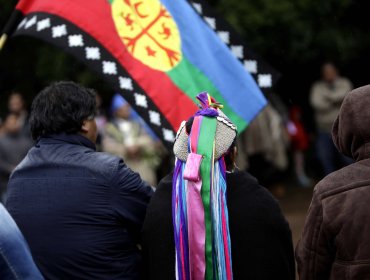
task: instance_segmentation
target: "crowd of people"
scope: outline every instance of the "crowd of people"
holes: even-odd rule
[[[58,82],[47,87],[34,98],[29,115],[22,94],[13,91],[8,100],[8,113],[0,127],[0,190],[7,209],[0,208],[0,278],[5,275],[11,279],[256,279],[295,279],[295,259],[291,231],[276,201],[267,188],[274,192],[274,186],[282,180],[291,160],[297,183],[306,188],[314,183],[306,172],[305,154],[310,144],[314,144],[326,178],[316,186],[303,233],[295,252],[301,279],[367,279],[370,275],[367,228],[362,222],[368,218],[368,162],[366,109],[370,104],[370,86],[353,90],[349,80],[340,77],[334,65],[329,63],[322,67],[322,79],[313,85],[310,97],[318,129],[315,140],[310,139],[302,120],[302,110],[297,106],[286,109],[276,96],[271,95],[268,105],[239,137],[236,126],[221,111],[222,106],[205,92],[197,96],[201,109],[182,124],[176,138],[173,151],[175,158],[170,157],[157,137],[120,94],[113,95],[109,108],[103,108],[100,95],[73,82]],[[161,176],[165,160],[175,164],[166,176]],[[337,168],[347,165],[344,169],[333,173]]]
[[[143,179],[153,186],[157,186],[157,178],[158,168],[164,158],[166,158],[167,152],[158,138],[149,127],[131,107],[120,94],[115,94],[112,99],[111,106],[107,109],[102,107],[102,100],[99,94],[96,95],[97,110],[95,118],[98,130],[98,136],[96,150],[106,152],[124,158],[126,163],[129,167],[142,175]],[[0,201],[5,201],[7,183],[10,175],[14,169],[22,160],[26,155],[28,151],[37,141],[31,137],[28,121],[28,111],[24,98],[20,92],[13,92],[9,95],[8,102],[8,113],[0,123],[0,191],[1,197]]]
[[[315,181],[339,168],[352,162],[349,158],[338,153],[331,140],[330,132],[333,121],[338,112],[345,93],[351,90],[352,86],[349,80],[341,77],[333,64],[327,63],[322,66],[322,79],[312,86],[310,97],[310,102],[314,111],[317,129],[315,133],[308,131],[303,120],[303,110],[297,105],[286,106],[276,94],[267,95],[269,102],[267,106],[238,138],[239,149],[237,163],[239,169],[247,170],[278,197],[283,196],[285,192],[284,180],[288,177],[294,177],[297,185],[304,187],[312,187]],[[97,108],[96,119],[98,130],[97,150],[107,152],[124,158],[127,165],[134,170],[142,175],[144,179],[152,185],[156,186],[160,177],[173,167],[173,161],[170,156],[157,137],[150,128],[131,107],[119,93],[113,95],[109,106],[103,106],[101,95],[96,96]],[[4,202],[7,181],[12,170],[24,157],[30,147],[34,144],[29,134],[27,106],[21,93],[13,91],[8,98],[8,112],[0,126],[0,192]],[[306,156],[310,147],[310,159],[316,160],[322,166],[318,170],[311,165],[307,165],[308,160]]]
[[[321,69],[321,79],[313,84],[309,96],[310,105],[313,110],[316,127],[316,130],[308,130],[304,121],[302,108],[296,104],[292,104],[288,108],[275,93],[268,96],[269,102],[265,108],[239,137],[239,165],[255,176],[277,196],[284,194],[276,187],[281,187],[280,183],[287,177],[290,170],[298,185],[304,187],[312,187],[315,182],[332,172],[353,162],[350,158],[339,153],[331,140],[331,128],[334,121],[339,112],[340,107],[345,95],[352,89],[352,85],[348,79],[341,77],[335,65],[331,63],[324,63]],[[317,164],[321,168],[316,168]]]

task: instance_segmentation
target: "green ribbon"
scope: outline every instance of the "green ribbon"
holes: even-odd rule
[[[213,280],[213,267],[212,244],[212,232],[210,196],[211,196],[210,190],[211,184],[211,171],[213,164],[213,148],[217,124],[216,118],[203,117],[200,130],[197,149],[197,153],[203,155],[203,159],[201,164],[200,171],[202,182],[201,194],[204,208],[206,236],[205,245],[206,270],[205,275],[205,280]]]

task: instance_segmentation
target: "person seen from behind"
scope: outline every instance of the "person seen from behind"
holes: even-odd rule
[[[153,192],[151,187],[141,179],[139,175],[129,169],[121,158],[95,151],[95,143],[97,136],[97,126],[95,121],[96,103],[94,91],[72,82],[57,82],[43,89],[34,99],[30,116],[30,124],[32,135],[37,142],[24,159],[13,172],[9,180],[6,207],[16,222],[28,243],[36,264],[46,279],[139,279],[140,273],[141,254],[138,248],[139,236],[148,203]]]
[[[155,169],[160,163],[160,158],[161,146],[152,138],[138,119],[134,120],[134,112],[130,105],[119,93],[113,95],[111,108],[112,118],[106,126],[103,142],[103,149],[104,151],[124,158],[127,165],[133,170],[141,174],[144,180],[153,186],[157,186],[157,181]]]
[[[256,179],[246,172],[239,171],[235,166],[237,150],[236,144],[237,128],[221,111],[222,106],[205,92],[197,96],[203,108],[180,127],[174,145],[174,153],[176,158],[175,171],[161,181],[149,205],[142,232],[144,262],[146,279],[251,279],[258,280],[282,279],[287,280],[295,278],[295,267],[291,232],[288,224],[284,218],[277,202],[267,190],[259,185]]]
[[[315,186],[313,196],[301,238],[296,249],[296,255],[300,280],[314,279],[319,280],[349,280],[370,279],[370,168],[370,129],[367,121],[370,117],[370,84],[356,89],[347,94],[341,107],[339,114],[334,123],[332,131],[332,138],[335,145],[342,154],[352,158],[355,162],[327,176]]]

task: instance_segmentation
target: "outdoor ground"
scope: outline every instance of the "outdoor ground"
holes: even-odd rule
[[[309,205],[311,200],[313,188],[304,188],[298,187],[294,188],[292,186],[286,193],[285,197],[278,199],[283,212],[290,225],[292,231],[294,246],[296,244],[301,234],[304,225],[305,219]]]
[[[304,188],[291,186],[286,192],[285,197],[278,199],[283,212],[290,225],[292,231],[294,247],[294,249],[300,237],[304,225],[305,219],[307,212],[312,196],[313,188]]]

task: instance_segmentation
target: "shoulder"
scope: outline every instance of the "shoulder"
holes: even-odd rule
[[[259,185],[258,180],[248,172],[244,171],[238,171],[231,173],[227,173],[227,183],[232,183],[230,184],[239,183],[246,183],[250,185],[257,186]]]
[[[360,188],[366,188],[370,190],[370,160],[368,159],[360,162],[356,162],[345,167],[330,174],[317,183],[314,190],[314,194],[320,199],[324,199],[333,196],[338,195],[344,192],[348,192]]]
[[[98,152],[91,150],[87,150],[86,153],[87,158],[90,160],[89,164],[91,164],[95,165],[99,168],[104,167],[108,168],[111,172],[118,167],[119,164],[122,159],[122,158],[103,152]]]
[[[173,173],[170,173],[165,177],[161,180],[156,188],[153,196],[151,202],[151,204],[164,203],[168,202],[172,203],[172,181]]]
[[[259,185],[257,180],[252,176],[245,172],[232,173],[230,177],[236,177],[231,180],[228,178],[227,186],[228,190],[227,202],[231,229],[243,232],[250,232],[251,228],[257,231],[266,231],[289,236],[290,232],[289,226],[283,214],[277,201],[270,193],[267,189]]]
[[[325,85],[324,82],[320,81],[317,81],[313,83],[311,89],[311,94],[315,93],[316,91],[321,89]]]
[[[112,164],[117,166],[122,159],[122,158],[119,157],[108,153],[102,152],[98,152],[94,151],[90,153],[90,155],[91,157],[96,159],[103,163],[108,164]]]
[[[154,193],[149,203],[147,211],[147,223],[152,222],[156,222],[164,217],[171,220],[172,212],[172,173],[165,177],[161,180],[156,188]]]
[[[274,199],[267,189],[261,186],[256,178],[249,173],[244,171],[238,171],[236,172],[227,174],[227,178],[228,194],[244,194],[252,197],[257,195],[265,198],[269,200],[271,199],[275,201]]]
[[[118,129],[117,125],[113,122],[108,122],[106,125],[105,130],[108,132],[112,132],[112,131],[114,132],[118,130]]]
[[[156,228],[160,222],[163,226],[171,224],[172,216],[172,174],[169,175],[162,179],[155,190],[154,194],[152,196],[147,209],[145,222],[144,223],[144,232],[151,228]],[[154,229],[154,231],[161,230],[162,232],[163,228],[159,229]]]
[[[347,78],[343,77],[339,77],[338,79],[338,83],[343,86],[353,87],[352,86],[352,85],[351,81]]]
[[[162,179],[160,181],[157,188],[156,189],[157,192],[164,192],[168,191],[168,187],[170,187],[172,186],[172,182],[173,174],[172,172],[166,176]]]
[[[84,162],[82,163],[85,167],[99,175],[106,180],[111,182],[114,177],[123,170],[128,169],[124,163],[122,158],[107,153],[101,152],[97,152],[88,148],[85,148],[84,155],[81,159]]]
[[[315,103],[318,102],[323,95],[324,94],[325,96],[326,91],[324,83],[321,81],[317,81],[311,86],[310,93],[310,101],[311,103]]]
[[[244,208],[245,211],[262,211],[273,212],[280,213],[280,208],[276,200],[267,189],[261,186],[257,180],[257,179],[247,172],[241,172],[240,171],[236,172],[227,174],[227,184],[228,204],[232,207],[238,207],[242,212]]]

